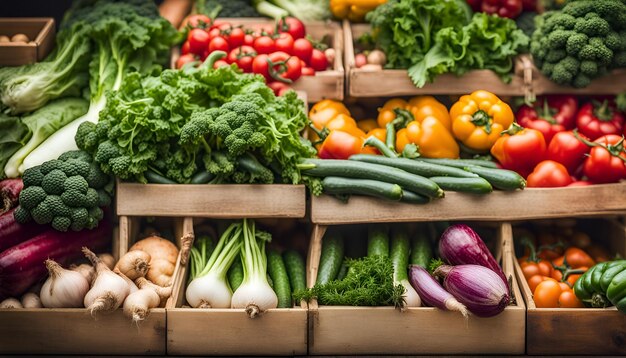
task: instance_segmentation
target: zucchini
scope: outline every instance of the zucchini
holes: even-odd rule
[[[412,239],[411,242],[412,249],[411,247],[410,263],[414,265],[418,265],[424,268],[428,269],[430,262],[433,257],[433,252],[428,235],[423,231],[418,231]]]
[[[149,169],[143,173],[148,183],[159,184],[178,184],[178,183],[167,178]]]
[[[349,159],[361,162],[384,165],[391,166],[408,172],[414,174],[430,178],[436,176],[446,176],[464,178],[475,178],[479,175],[455,167],[430,163],[428,162],[404,158],[389,158],[377,155],[358,154],[350,157]]]
[[[193,184],[206,184],[210,182],[214,177],[215,176],[211,173],[206,171],[201,171],[192,176],[190,183]]]
[[[375,197],[383,199],[398,201],[402,198],[402,189],[399,185],[390,183],[366,179],[356,179],[330,176],[323,178],[322,183],[324,193],[334,195],[362,195]]]
[[[404,280],[408,280],[408,269],[410,245],[408,237],[406,233],[402,231],[395,231],[392,233],[391,244],[391,252],[390,254],[394,271],[394,282],[399,282]]]
[[[347,274],[348,270],[347,260],[345,259],[344,259],[336,279],[339,280],[343,280]]]
[[[430,163],[435,164],[450,166],[458,168],[463,169],[468,166],[478,166],[487,168],[498,169],[497,163],[492,161],[475,159],[459,159],[437,158],[416,158],[416,160]]]
[[[360,179],[370,179],[399,185],[403,188],[429,197],[443,197],[445,192],[435,183],[427,178],[417,175],[395,168],[387,166],[347,160],[333,160],[307,159],[300,165],[300,169],[308,175],[322,177],[335,176]]]
[[[267,266],[268,272],[274,284],[273,288],[278,298],[278,303],[277,308],[293,308],[291,297],[292,292],[291,289],[289,279],[285,265],[281,256],[276,250],[267,250]]]
[[[244,272],[243,271],[243,266],[242,262],[240,258],[236,258],[233,262],[227,273],[228,281],[230,285],[232,290],[234,291],[240,286],[243,281]]]
[[[402,202],[414,204],[425,204],[430,202],[430,198],[411,192],[412,191],[403,190],[403,193],[401,201]]]
[[[344,258],[344,242],[342,237],[338,233],[333,233],[323,238],[321,255],[316,282],[318,284],[325,284],[335,279],[337,276],[341,267],[342,262]]]
[[[294,250],[288,250],[283,253],[283,259],[289,278],[292,291],[293,292],[306,289],[306,272],[304,260],[298,252]]]
[[[491,184],[486,180],[482,178],[478,177],[474,178],[465,178],[443,177],[431,177],[430,179],[432,180],[445,190],[448,190],[462,192],[478,194],[485,194],[489,193],[493,191]]]
[[[469,166],[464,168],[464,170],[474,173],[487,180],[495,188],[503,190],[513,190],[522,189],[526,186],[526,182],[522,176],[515,172],[510,170],[489,168],[477,166]]]
[[[389,239],[387,231],[384,227],[380,226],[374,226],[369,228],[368,233],[368,241],[367,256],[375,256],[377,255],[385,257],[389,257]]]

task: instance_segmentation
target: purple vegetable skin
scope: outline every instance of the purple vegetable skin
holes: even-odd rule
[[[409,265],[409,280],[411,285],[416,291],[424,303],[430,306],[436,307],[443,310],[458,311],[466,317],[468,316],[468,311],[466,307],[456,299],[448,292],[422,267],[418,265]]]
[[[49,226],[32,223],[26,224],[21,224],[16,221],[14,217],[14,213],[15,209],[12,209],[7,212],[0,215],[0,253],[6,249],[30,239],[50,228]]]

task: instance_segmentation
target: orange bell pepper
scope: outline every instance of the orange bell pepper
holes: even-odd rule
[[[452,130],[450,115],[446,106],[433,97],[431,96],[417,96],[410,99],[406,108],[408,110],[412,113],[416,121],[422,122],[424,118],[431,116],[439,120],[445,126],[448,131]]]
[[[450,116],[452,120],[452,131],[455,137],[463,143],[466,147],[479,151],[488,151],[500,136],[501,132],[510,127],[514,120],[514,115],[509,105],[500,100],[497,96],[489,92],[482,90],[478,90],[469,95],[464,95],[454,104],[450,110]]]
[[[348,115],[344,114],[340,114],[326,123],[325,128],[330,131],[339,130],[349,133],[353,135],[361,137],[365,137],[366,133],[358,127],[356,122],[353,118]]]
[[[424,157],[429,158],[459,158],[459,147],[452,135],[445,127],[442,123],[433,116],[427,116],[421,122],[413,121],[407,124],[406,128],[399,130],[396,136],[396,151],[401,153],[407,144],[412,143],[418,146],[420,154]]]
[[[339,115],[342,114],[350,116],[350,112],[342,102],[326,99],[315,104],[311,109],[309,113],[309,118],[315,128],[322,131],[324,127],[326,127],[327,123]],[[309,130],[309,139],[313,142],[317,141],[319,137],[313,130]]]
[[[369,119],[361,120],[357,121],[357,126],[362,130],[365,132],[368,132],[379,127],[378,126],[376,119],[370,118]]]
[[[384,128],[376,128],[371,130],[366,134],[366,138],[368,138],[371,136],[373,136],[377,138],[383,142],[385,142],[386,138],[386,129]]]

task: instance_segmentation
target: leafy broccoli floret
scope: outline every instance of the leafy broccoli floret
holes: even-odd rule
[[[260,132],[255,124],[261,122],[261,118],[264,114],[256,104],[248,102],[232,101],[221,106],[213,124],[211,125],[211,129],[218,137],[223,139],[224,144],[228,150],[229,155],[236,157],[249,150],[253,150],[266,144],[267,138]]]
[[[211,109],[193,112],[189,122],[184,125],[181,129],[179,143],[183,145],[196,145],[201,143],[206,136],[210,134],[212,125],[214,124],[214,118],[218,116],[219,110],[218,108],[211,108]]]
[[[574,28],[576,24],[577,19],[573,16],[556,12],[549,15],[543,24],[544,29],[545,27],[545,32],[550,32],[556,30],[570,30]]]
[[[579,18],[576,20],[576,24],[574,28],[574,32],[583,33],[589,36],[605,36],[609,33],[611,29],[608,22],[600,17],[595,13],[587,13],[584,18]]]
[[[75,137],[75,141],[79,149],[94,152],[97,147],[99,143],[98,138],[96,131],[96,124],[88,121],[82,123],[78,128]]]
[[[226,177],[230,175],[234,172],[235,168],[233,161],[224,153],[219,151],[215,151],[210,154],[206,154],[203,158],[204,165],[206,170],[212,174],[219,177]]]
[[[64,153],[63,154],[59,156],[58,160],[65,162],[70,161],[70,159],[72,159],[80,161],[87,163],[91,163],[93,159],[90,154],[84,151],[80,150],[74,150],[76,151],[71,151]]]
[[[623,68],[626,67],[626,51],[622,51],[622,52],[617,53],[614,55],[613,62],[613,67],[619,68]]]
[[[545,61],[549,62],[554,63],[558,62],[565,58],[567,55],[566,51],[562,49],[554,49],[548,51],[545,58]]]
[[[611,50],[616,51],[622,49],[622,40],[620,35],[618,32],[612,31],[604,38],[604,42],[605,46]]]
[[[87,226],[90,220],[88,210],[83,207],[79,208],[76,208],[71,211],[71,222],[72,230],[77,231]]]
[[[598,72],[598,66],[596,62],[595,61],[591,61],[585,60],[580,63],[580,73],[590,77],[595,77]]]
[[[36,167],[29,168],[24,171],[22,178],[24,186],[24,187],[35,186],[40,186],[42,181],[44,177],[43,173],[41,173],[40,167],[36,166]]]
[[[52,221],[52,227],[56,230],[64,232],[68,230],[70,228],[71,224],[72,223],[70,218],[68,217],[60,216],[56,216]]]
[[[575,73],[568,70],[568,66],[562,62],[560,62],[555,65],[551,75],[552,80],[559,84],[569,84],[575,76]]]
[[[19,206],[15,209],[14,213],[14,217],[17,222],[22,223],[26,223],[32,220],[32,216],[31,218],[30,212],[23,207]]]
[[[312,195],[317,196],[319,196],[323,194],[323,187],[321,178],[317,177],[313,177],[305,176],[303,177],[304,183],[308,188]]]
[[[75,190],[81,193],[85,194],[89,188],[89,186],[87,182],[84,177],[77,175],[70,177],[66,179],[63,185],[63,187],[64,191]]]
[[[583,88],[587,86],[591,83],[591,81],[590,77],[582,73],[580,73],[574,78],[573,83],[572,83],[574,87],[579,88]]]
[[[25,210],[32,210],[38,205],[46,199],[47,193],[39,186],[30,186],[25,188],[20,192],[19,199],[20,207]]]
[[[97,189],[98,198],[98,202],[97,206],[100,207],[106,207],[110,205],[111,203],[111,197],[105,190],[101,189],[99,189],[98,191]]]
[[[64,189],[64,183],[67,178],[66,174],[62,171],[58,169],[54,169],[44,176],[42,181],[41,186],[46,193],[49,194],[59,195],[63,193]]]
[[[589,39],[587,35],[580,33],[575,33],[567,39],[566,47],[566,51],[568,55],[572,55],[573,56],[578,55],[582,48],[588,43]]]
[[[571,36],[575,34],[575,32],[567,30],[556,30],[551,32],[548,38],[549,48],[556,50],[562,49],[567,44],[568,40]]]

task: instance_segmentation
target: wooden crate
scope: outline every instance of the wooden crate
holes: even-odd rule
[[[344,203],[333,197],[325,195],[311,198],[310,214],[312,223],[329,225],[353,223],[455,220],[479,220],[492,221],[587,216],[596,216],[617,215],[626,213],[626,183],[618,183],[576,187],[550,188],[528,188],[522,191],[507,192],[503,191],[495,191],[486,195],[478,195],[446,191],[446,197],[423,205],[401,203],[368,197],[354,196],[349,199],[348,203]]]
[[[626,355],[626,317],[614,307],[604,309],[598,308],[571,309],[565,308],[537,308],[533,300],[533,295],[524,277],[517,260],[513,258],[518,283],[527,306],[527,354],[532,355],[578,355],[582,354],[599,355]],[[616,220],[607,220],[601,223],[597,223],[599,237],[605,237],[614,253],[619,253],[622,257],[626,256],[626,232],[623,224]]]
[[[42,60],[50,53],[54,46],[55,42],[55,26],[53,18],[0,18],[0,35],[12,36],[21,33],[27,35],[31,42],[26,43],[0,43],[0,66],[17,66],[34,63]]]
[[[344,96],[344,89],[345,75],[342,55],[344,51],[344,37],[342,27],[339,23],[331,22],[313,21],[315,22],[305,22],[305,27],[308,35],[317,40],[321,40],[325,37],[328,37],[331,46],[336,52],[335,60],[330,69],[316,72],[314,76],[303,76],[299,79],[291,86],[294,90],[306,92],[310,101],[315,102],[325,99],[343,100]],[[235,26],[243,25],[247,28],[257,28],[275,24],[274,20],[263,18],[219,18],[219,20],[228,22]],[[179,49],[175,48],[172,52],[171,67],[175,69],[175,63],[180,55]]]
[[[148,354],[153,355],[164,355],[166,351],[166,314],[164,308],[152,309],[146,320],[137,325],[133,324],[130,319],[124,316],[121,309],[109,314],[92,317],[86,309],[70,308],[68,309],[0,309],[0,354],[89,354],[132,355]],[[137,220],[121,216],[120,221],[119,237],[114,235],[114,255],[116,259],[123,255],[134,241],[136,235],[130,234],[135,231]],[[185,225],[182,220],[178,220],[175,227],[175,233],[178,238],[182,237]]]
[[[489,70],[472,70],[460,77],[453,74],[441,74],[432,83],[428,83],[421,88],[417,88],[408,76],[407,70],[384,69],[380,71],[371,71],[355,68],[355,50],[354,45],[357,38],[371,30],[370,25],[366,24],[354,24],[344,21],[343,25],[345,40],[345,65],[348,76],[348,96],[353,97],[383,97],[413,95],[464,95],[480,89],[490,91],[500,96],[522,96],[526,93],[522,75],[514,75],[510,83],[504,83],[497,74]]]
[[[185,293],[188,276],[187,269],[183,268],[178,274],[172,299],[166,307],[167,311],[167,354],[173,355],[307,355],[307,303],[288,309],[271,309],[260,316],[253,319],[249,318],[243,309],[208,309],[186,308]]]
[[[467,321],[457,312],[449,312],[430,307],[417,307],[407,308],[403,313],[391,307],[320,306],[314,301],[309,306],[309,355],[336,355],[399,354],[411,355],[420,354],[523,354],[525,349],[525,308],[518,285],[514,281],[513,292],[518,304],[509,306],[499,316],[488,318],[470,317]],[[308,271],[307,283],[310,287],[314,285],[317,274],[317,267],[320,258],[322,238],[326,230],[325,226],[315,225],[310,245],[309,256],[307,260]],[[499,228],[499,244],[495,256],[505,258],[503,268],[507,275],[513,275],[513,266],[511,254],[511,224],[502,224]]]

